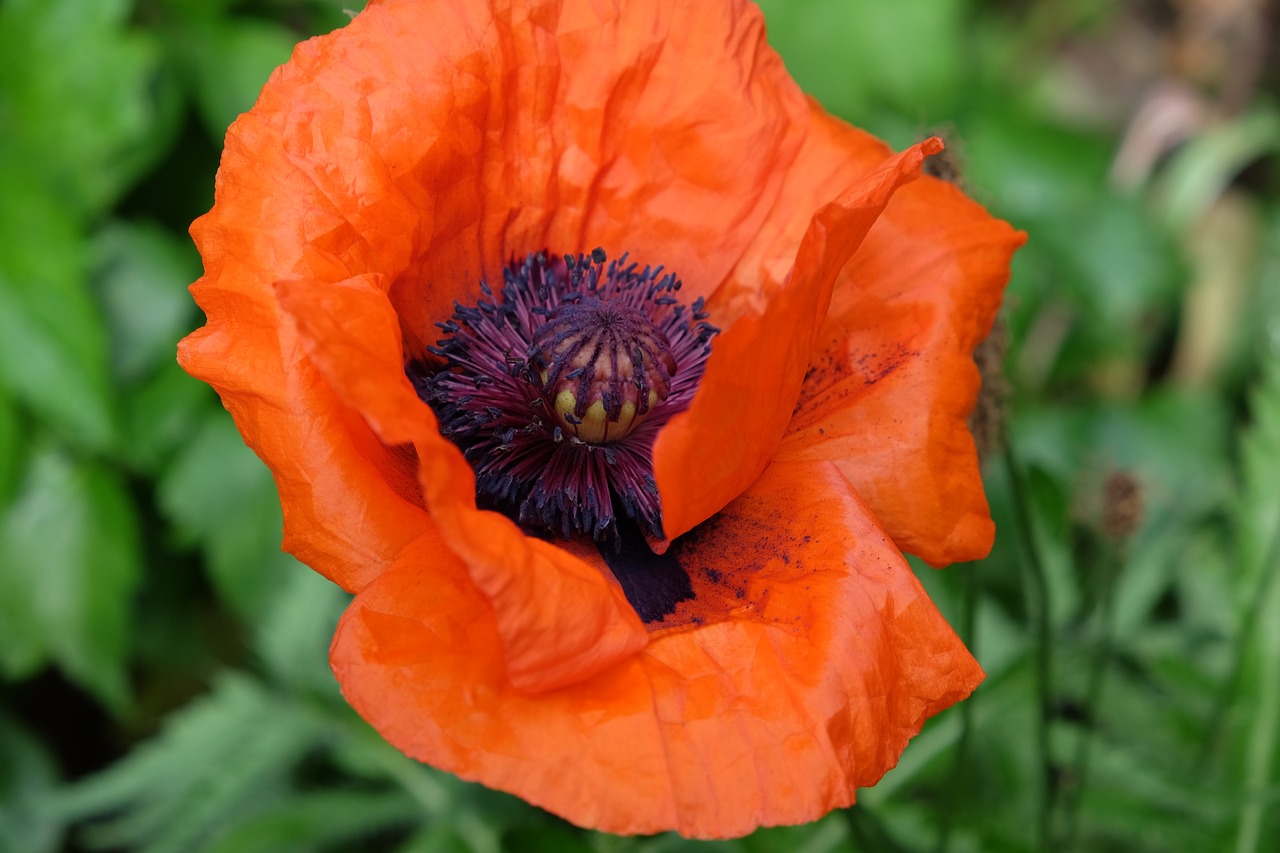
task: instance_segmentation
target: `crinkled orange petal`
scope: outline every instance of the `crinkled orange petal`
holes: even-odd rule
[[[219,208],[193,225],[192,233],[205,258],[206,273],[191,289],[208,316],[208,324],[179,343],[178,360],[187,372],[215,387],[248,444],[271,467],[284,513],[285,549],[350,592],[359,590],[394,560],[404,545],[433,529],[422,504],[413,459],[381,443],[363,419],[341,401],[305,359],[296,334],[288,326],[263,271],[272,269],[264,260],[302,244],[292,231],[296,223],[283,215],[267,217],[267,228],[258,210],[284,207],[292,215],[294,201],[253,193],[240,194],[220,191]],[[269,146],[260,147],[264,170],[270,170],[281,154]],[[251,122],[242,119],[242,133],[249,133]]]
[[[759,10],[744,0],[686,3],[651,0],[376,0],[343,31],[303,44],[229,133],[213,210],[193,228],[207,271],[193,289],[210,322],[180,349],[183,365],[218,389],[248,442],[275,471],[285,509],[287,547],[358,594],[334,639],[333,665],[351,702],[398,747],[440,766],[514,792],[584,824],[622,832],[680,831],[709,838],[816,818],[880,777],[927,716],[966,695],[981,676],[857,495],[849,459],[799,458],[765,467],[798,394],[836,273],[864,228],[863,214],[826,208],[828,187],[855,186],[873,166],[866,136],[828,132],[765,43]],[[658,478],[683,530],[729,506],[674,545],[666,558],[688,560],[694,593],[647,634],[602,560],[570,542],[562,547],[526,537],[505,517],[476,510],[471,472],[404,377],[404,357],[421,355],[456,300],[474,302],[482,277],[497,286],[504,263],[531,250],[580,251],[598,246],[678,271],[690,296],[711,295],[715,322],[728,328],[703,403],[687,413]],[[735,376],[763,365],[761,412],[736,425]],[[698,459],[698,437],[740,455],[732,471]],[[747,422],[769,451],[749,446]]]
[[[690,299],[717,290],[731,273],[748,287],[765,279],[742,265],[777,213],[786,176],[807,132],[809,106],[765,40],[760,10],[744,0],[690,4],[640,0],[549,0],[474,2],[374,2],[341,31],[303,43],[228,132],[212,210],[192,227],[207,272],[192,289],[209,323],[183,343],[179,358],[188,371],[216,387],[247,441],[275,472],[284,507],[286,548],[353,591],[375,576],[425,524],[410,466],[394,449],[379,447],[363,421],[317,388],[275,303],[274,281],[338,282],[367,273],[385,275],[409,351],[417,355],[438,336],[433,324],[449,317],[454,299],[474,301],[481,278],[499,282],[503,263],[533,250],[574,251],[600,246],[678,271]],[[736,305],[726,299],[716,322],[727,324]],[[790,264],[798,239],[780,250]]]
[[[852,128],[840,137],[838,148],[832,144],[832,127],[844,124],[826,113],[819,103],[809,99],[803,144],[783,175],[783,185],[758,232],[735,268],[710,298],[719,312],[734,318],[745,312],[761,312],[767,295],[784,281],[794,265],[796,249],[810,226],[814,212],[830,202],[837,188],[852,186],[895,154],[886,143],[869,134]]]
[[[660,631],[644,650],[591,679],[534,697],[513,689],[504,677],[502,644],[492,610],[473,587],[462,564],[417,546],[357,597],[340,623],[331,652],[333,668],[350,703],[394,745],[420,760],[523,797],[580,825],[624,834],[676,830],[690,837],[740,836],[761,825],[804,823],[852,802],[857,788],[876,783],[927,717],[966,696],[983,676],[838,468],[827,462],[775,463],[705,531],[705,544],[685,554],[711,624]]]
[[[495,2],[373,3],[341,32],[305,43],[272,81],[257,109],[277,111],[281,144],[301,172],[272,176],[286,193],[296,184],[315,189],[327,202],[309,215],[316,233],[334,235],[326,249],[341,257],[349,231],[377,241],[392,227],[415,244],[404,264],[381,269],[393,276],[391,295],[414,354],[437,337],[433,323],[449,318],[454,298],[473,303],[482,277],[497,285],[505,262],[543,248],[560,253],[603,247],[615,258],[626,250],[641,263],[662,264],[682,276],[689,301],[716,289],[759,233],[804,135],[808,104],[765,39],[762,15],[746,0],[710,3],[574,0]],[[382,207],[364,211],[366,194]]]
[[[981,384],[971,353],[990,331],[1007,281],[1011,256],[1026,236],[990,215],[950,184],[927,177],[899,191],[839,278],[790,430],[779,451],[779,459],[826,459],[838,463],[900,547],[935,565],[981,558],[990,550],[994,534],[978,468],[976,451],[967,424]],[[829,119],[817,123],[809,145],[818,152],[805,158],[836,168],[842,151],[856,144],[861,132]]]
[[[762,472],[774,455],[791,418],[812,355],[815,332],[824,319],[834,281],[897,189],[919,176],[924,157],[941,149],[941,143],[933,138],[891,158],[858,181],[843,196],[817,210],[799,244],[793,268],[784,285],[767,292],[762,312],[745,314],[715,340],[702,382],[688,410],[674,417],[658,436],[654,450],[654,474],[662,499],[664,532],[670,541],[716,513],[741,492]]]
[[[276,286],[283,306],[296,322],[305,353],[344,403],[365,416],[385,443],[414,445],[421,460],[421,481],[426,500],[449,548],[464,560],[473,581],[495,611],[497,631],[502,638],[507,678],[522,691],[545,690],[588,677],[641,648],[649,636],[616,582],[595,567],[547,543],[524,536],[507,517],[475,509],[474,475],[457,448],[440,436],[432,410],[418,398],[404,372],[398,321],[379,276],[360,276],[339,283],[281,282]],[[442,559],[439,537],[431,537],[429,550],[437,554],[416,564],[416,571],[430,575],[436,561]],[[348,519],[348,524],[359,526],[360,519]]]

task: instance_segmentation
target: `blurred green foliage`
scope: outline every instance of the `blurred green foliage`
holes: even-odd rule
[[[859,807],[804,827],[765,830],[735,843],[616,838],[579,831],[524,804],[411,762],[380,741],[342,702],[325,661],[328,642],[346,596],[280,552],[280,511],[268,473],[244,446],[212,393],[176,368],[173,344],[200,319],[185,289],[201,266],[184,230],[210,203],[222,132],[299,40],[345,23],[343,0],[5,0],[0,6],[0,736],[0,853],[85,849],[248,851],[379,849],[402,851],[949,850],[1266,850],[1280,832],[1280,146],[1280,79],[1260,74],[1233,105],[1215,103],[1212,81],[1195,80],[1210,108],[1177,147],[1127,179],[1116,167],[1143,95],[1113,59],[1181,35],[1155,2],[920,0],[764,0],[772,40],[803,87],[840,114],[901,146],[941,128],[974,195],[1031,235],[1017,259],[1003,323],[1011,398],[996,405],[1002,429],[985,469],[1000,536],[989,560],[921,578],[990,674],[974,698],[932,721],[881,784],[863,793]]]

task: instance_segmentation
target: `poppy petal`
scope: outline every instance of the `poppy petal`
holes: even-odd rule
[[[779,451],[779,458],[834,460],[857,487],[899,546],[937,566],[985,557],[995,536],[982,486],[975,447],[966,422],[976,400],[981,381],[971,352],[988,334],[1000,304],[1012,255],[1026,236],[992,216],[950,184],[928,177],[898,191],[838,281],[789,432]],[[827,128],[834,159],[845,135],[862,133],[833,122]]]
[[[831,201],[833,187],[851,187],[895,154],[888,144],[870,134],[847,125],[827,113],[816,101],[810,100],[805,132],[801,148],[785,172],[783,186],[760,229],[737,266],[710,298],[718,313],[733,318],[745,312],[762,310],[762,294],[781,284],[793,268],[796,249],[810,225],[814,212]],[[834,128],[841,129],[837,141]]]
[[[422,529],[413,472],[395,450],[377,446],[365,424],[329,401],[299,396],[312,382],[293,361],[271,287],[276,280],[339,281],[369,272],[386,275],[406,346],[416,356],[436,337],[434,323],[449,318],[455,300],[474,302],[481,279],[499,282],[505,261],[543,247],[561,251],[603,246],[680,272],[689,299],[712,293],[765,233],[762,224],[779,210],[783,185],[805,137],[809,105],[767,43],[760,10],[744,0],[690,4],[634,0],[625,3],[536,0],[529,2],[372,3],[343,30],[302,43],[266,85],[257,104],[229,129],[212,210],[192,227],[207,270],[192,292],[208,315],[208,326],[182,345],[181,363],[217,388],[248,442],[275,472],[285,508],[287,549],[349,589],[358,589]],[[369,514],[378,522],[358,531],[341,521]],[[727,299],[716,322],[732,320]],[[281,415],[269,424],[261,416],[268,409]]]
[[[465,560],[473,582],[487,597],[496,614],[509,679],[524,691],[547,690],[591,675],[642,648],[649,637],[619,586],[599,569],[547,543],[525,537],[504,515],[476,510],[473,473],[456,447],[440,436],[432,410],[418,398],[404,372],[398,319],[383,289],[383,276],[363,276],[319,287],[307,282],[278,282],[281,303],[296,322],[305,353],[341,399],[367,419],[385,443],[415,445],[421,462],[421,480],[426,501],[449,547]],[[417,568],[429,571],[429,561]]]
[[[967,695],[983,676],[836,465],[825,462],[775,463],[704,532],[704,546],[688,552],[716,621],[659,630],[646,649],[591,679],[535,696],[514,689],[505,678],[500,639],[492,610],[474,589],[462,565],[415,546],[356,598],[341,620],[330,658],[347,700],[389,741],[407,754],[489,786],[512,792],[581,825],[624,834],[674,830],[694,838],[743,835],[758,826],[806,822],[852,802],[857,788],[873,784],[890,768],[926,718]],[[717,598],[706,583],[742,592]]]
[[[692,3],[537,0],[530,2],[372,3],[342,31],[300,45],[290,63],[275,75],[256,108],[273,119],[295,169],[270,176],[240,163],[242,174],[277,191],[319,196],[321,211],[306,214],[324,240],[323,251],[345,263],[358,239],[412,241],[411,250],[382,253],[396,263],[349,269],[351,273],[378,270],[394,275],[391,293],[411,351],[417,355],[434,339],[434,323],[450,316],[454,299],[474,303],[481,279],[498,284],[505,262],[543,248],[560,253],[604,247],[615,256],[626,250],[643,263],[663,264],[683,277],[690,301],[715,289],[758,234],[803,138],[808,105],[765,38],[761,11],[749,2]]]
[[[247,443],[271,467],[284,513],[285,549],[350,592],[358,591],[394,560],[406,543],[431,531],[433,525],[423,507],[413,457],[382,444],[364,420],[350,410],[302,357],[296,333],[282,325],[282,314],[269,290],[258,289],[241,259],[262,245],[253,230],[204,219],[192,228],[197,241],[206,251],[207,274],[191,288],[209,315],[209,323],[179,343],[178,360],[187,373],[216,387]]]
[[[713,515],[747,487],[772,460],[790,420],[813,349],[814,337],[826,312],[835,280],[898,188],[918,177],[925,157],[942,149],[938,139],[930,139],[901,153],[865,175],[835,202],[825,205],[811,218],[785,285],[767,292],[761,312],[742,315],[715,342],[700,387],[688,410],[674,417],[663,429],[654,446],[654,474],[662,499],[664,532],[670,541]]]

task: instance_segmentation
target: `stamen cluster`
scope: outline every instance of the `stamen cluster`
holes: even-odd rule
[[[661,268],[628,263],[627,255],[610,263],[602,249],[585,256],[533,253],[506,268],[499,297],[485,281],[480,285],[483,296],[473,307],[456,304],[451,320],[437,325],[447,334],[430,351],[439,362],[412,361],[406,369],[418,392],[436,414],[442,434],[459,446],[475,471],[478,503],[507,513],[529,531],[567,537],[583,532],[598,541],[617,539],[619,515],[632,518],[646,536],[662,537],[661,508],[652,470],[652,449],[657,433],[672,416],[688,406],[702,374],[716,329],[708,323],[702,299],[685,306],[676,296],[682,282]]]

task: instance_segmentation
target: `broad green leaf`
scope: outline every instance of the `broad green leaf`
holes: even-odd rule
[[[35,449],[25,481],[0,528],[0,635],[7,639],[0,647],[0,666],[11,675],[26,675],[46,659],[56,662],[71,678],[117,712],[126,704],[129,693],[126,679],[133,598],[140,575],[138,533],[130,496],[113,474],[92,465],[77,463],[58,450],[43,445]]]
[[[1000,214],[1036,233],[1027,248],[1035,247],[1042,239],[1052,236],[1046,228],[1033,228],[1037,224],[1083,222],[1097,211],[1100,197],[1105,195],[1101,188],[1114,152],[1111,142],[1104,137],[1054,125],[995,101],[967,126],[964,138],[966,178],[978,189],[979,196],[991,199]],[[1027,287],[1044,282],[1014,282],[1014,286]]]
[[[157,488],[161,510],[183,538],[200,546],[206,556],[211,578],[223,600],[252,622],[264,614],[288,573],[299,570],[293,558],[281,552],[282,518],[277,494],[268,470],[243,443],[231,419],[222,411],[211,411],[161,475]]]
[[[996,101],[966,123],[963,140],[965,174],[979,200],[989,205],[994,212],[1027,231],[1032,239],[1016,254],[1005,302],[1009,329],[1014,342],[1009,361],[1012,378],[1024,386],[1039,387],[1061,372],[1062,351],[1082,325],[1079,315],[1090,301],[1076,234],[1094,229],[1093,221],[1117,199],[1101,189],[1115,147],[1112,140],[1048,124]],[[1107,258],[1103,256],[1091,261],[1094,268],[1106,268]],[[1076,364],[1076,373],[1093,367]]]
[[[1134,200],[1100,197],[1090,216],[1081,218],[1069,234],[1055,231],[1045,233],[1039,238],[1054,243],[1059,257],[1071,261],[1078,298],[1097,340],[1092,352],[1094,358],[1110,349],[1108,339],[1139,339],[1145,316],[1163,307],[1168,311],[1173,300],[1180,295],[1176,246],[1169,236],[1146,216],[1145,212]]]
[[[310,692],[337,698],[337,685],[328,665],[328,651],[339,617],[351,598],[341,588],[299,564],[294,564],[263,617],[258,620],[254,646],[267,671],[278,681],[300,692]]]
[[[764,0],[761,4],[766,16],[770,43],[779,51],[796,81],[830,110],[853,120],[865,117],[869,102],[882,101],[904,109],[917,119],[925,109],[935,113],[924,120],[947,118],[956,97],[962,91],[966,66],[962,52],[963,4],[954,0],[870,0],[853,4],[842,0],[812,0],[802,3],[791,0]]]
[[[151,224],[116,221],[109,224],[96,235],[92,243],[95,288],[104,307],[111,338],[111,356],[116,377],[123,384],[133,382],[155,371],[159,364],[173,361],[176,340],[192,325],[196,309],[185,287],[201,273],[198,257],[187,239],[180,241],[163,229]]]
[[[0,242],[0,385],[71,442],[95,450],[107,449],[117,438],[107,360],[107,343],[102,316],[91,297],[86,279],[87,255],[74,218],[15,163],[0,157],[0,233],[5,236]]]
[[[225,420],[226,416],[210,387],[184,373],[171,352],[169,360],[162,362],[157,372],[129,391],[124,400],[125,433],[130,437],[122,450],[128,465],[151,474],[157,474],[165,463],[198,432],[201,426],[212,413]]]
[[[8,0],[0,6],[0,114],[6,115],[6,143],[29,171],[39,174],[48,191],[82,213],[98,213],[110,205],[168,145],[176,104],[166,104],[164,111],[156,96],[160,54],[155,40],[143,32],[126,28],[133,0]]]
[[[214,139],[221,141],[228,127],[238,115],[252,107],[272,71],[288,60],[296,43],[301,40],[298,34],[274,22],[236,18],[192,19],[187,29],[178,36],[184,49],[178,58],[185,66],[194,86],[194,94],[201,117]]]
[[[13,404],[0,388],[0,506],[6,506],[11,499],[25,465],[26,445],[25,431]]]
[[[1014,357],[1015,378],[1036,385],[1055,379],[1131,382],[1145,375],[1146,358],[1161,343],[1162,324],[1174,315],[1185,279],[1180,247],[1137,199],[1122,197],[1105,184],[1114,149],[1112,140],[1031,120],[1019,113],[995,109],[970,121],[965,142],[967,173],[982,200],[990,202],[996,212],[1028,231],[1032,239],[1018,254],[1009,290],[1011,328],[1020,344]]]
[[[47,796],[57,782],[57,769],[42,744],[28,731],[0,712],[0,853],[51,853],[61,848],[62,823],[48,813]]]

